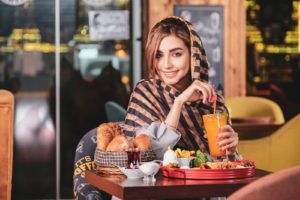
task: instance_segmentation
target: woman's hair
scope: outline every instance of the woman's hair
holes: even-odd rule
[[[146,78],[154,78],[157,73],[156,68],[156,57],[157,51],[162,40],[164,38],[170,35],[174,35],[182,40],[190,51],[190,33],[188,28],[186,24],[182,21],[176,18],[167,18],[159,22],[153,27],[148,36],[145,51],[146,49],[146,71],[145,69]]]

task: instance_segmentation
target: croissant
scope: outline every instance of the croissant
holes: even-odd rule
[[[106,149],[106,151],[112,151],[116,152],[127,151],[125,150],[129,149],[130,145],[128,140],[127,139],[124,135],[118,135],[113,138],[113,139],[108,145]]]
[[[106,124],[108,125],[113,136],[114,137],[118,135],[123,135],[123,133],[120,126],[116,123],[112,122],[110,122]]]
[[[140,134],[139,136],[133,139],[133,143],[134,147],[139,148],[141,150],[145,151],[150,149],[151,147],[151,141],[148,135],[144,134]]]
[[[101,150],[105,151],[108,145],[116,135],[123,135],[123,134],[119,125],[115,123],[109,122],[111,123],[104,123],[100,125],[97,129],[97,147]]]

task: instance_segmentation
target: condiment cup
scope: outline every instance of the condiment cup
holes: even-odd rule
[[[186,158],[177,158],[178,161],[181,168],[190,168],[190,163],[193,158],[194,157],[190,157]]]

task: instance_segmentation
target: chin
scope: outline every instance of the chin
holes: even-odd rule
[[[178,83],[178,81],[176,80],[164,79],[162,80],[166,83],[165,84],[173,86],[174,85]]]

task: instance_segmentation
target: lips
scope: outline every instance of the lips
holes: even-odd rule
[[[171,78],[175,77],[178,71],[171,71],[169,72],[163,72],[163,73],[167,78]]]

